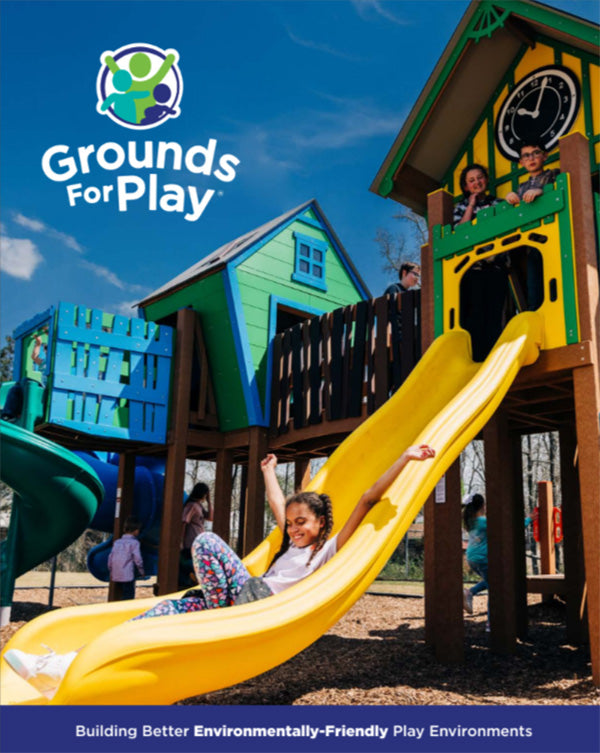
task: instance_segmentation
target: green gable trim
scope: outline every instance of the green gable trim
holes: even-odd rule
[[[469,33],[469,38],[473,39],[477,42],[484,36],[490,38],[495,30],[504,27],[504,23],[510,14],[509,10],[500,11],[495,5],[490,5],[482,11],[480,20],[478,22]]]
[[[516,15],[568,34],[589,44],[597,46],[600,44],[600,29],[593,24],[542,5],[525,3],[521,0],[499,0],[494,5],[505,8]]]

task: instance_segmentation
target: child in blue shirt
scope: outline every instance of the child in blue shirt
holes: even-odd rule
[[[469,567],[480,577],[480,581],[470,588],[465,588],[463,592],[463,602],[464,608],[469,614],[473,614],[473,596],[488,589],[488,559],[487,522],[484,497],[479,492],[467,496],[463,502],[464,507],[463,514],[464,526],[469,536],[466,552],[466,556]],[[489,628],[489,611],[488,613],[488,630]]]

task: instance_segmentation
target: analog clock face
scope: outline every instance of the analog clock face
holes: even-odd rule
[[[555,65],[539,68],[526,76],[517,83],[508,95],[500,108],[496,123],[495,137],[498,148],[505,157],[514,161],[519,161],[521,145],[541,142],[549,152],[556,144],[559,137],[568,132],[577,116],[580,104],[580,86],[575,74],[566,67]]]

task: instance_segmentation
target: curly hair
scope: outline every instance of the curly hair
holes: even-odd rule
[[[286,501],[286,511],[291,503],[305,504],[317,518],[324,517],[325,523],[320,531],[312,552],[307,562],[307,567],[318,552],[322,549],[330,534],[333,527],[333,522],[332,503],[330,497],[326,494],[318,494],[315,492],[299,492],[289,497]],[[268,569],[287,551],[290,545],[290,539],[286,525],[283,532],[283,538],[280,549],[273,558]]]

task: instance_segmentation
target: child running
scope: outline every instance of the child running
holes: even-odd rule
[[[299,492],[286,499],[276,476],[277,457],[269,453],[261,462],[268,502],[278,526],[283,532],[283,543],[263,577],[252,577],[239,557],[213,532],[201,533],[192,544],[192,556],[199,587],[186,593],[183,598],[163,600],[133,620],[220,608],[257,600],[279,593],[300,581],[323,565],[341,549],[355,531],[370,509],[379,501],[386,490],[411,460],[422,461],[435,457],[435,450],[426,444],[409,447],[360,498],[348,519],[336,536],[329,538],[333,525],[331,499],[326,495],[313,492]],[[77,652],[62,655],[51,653],[43,656],[27,654],[17,649],[6,651],[4,658],[15,671],[46,695],[52,697]]]

